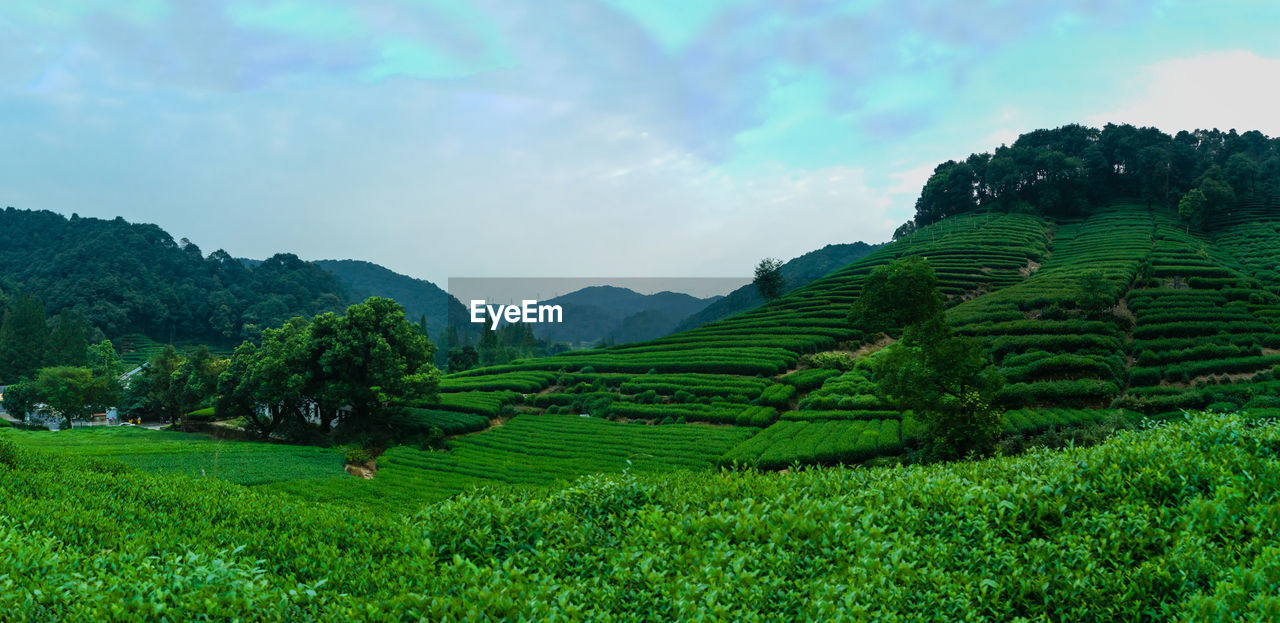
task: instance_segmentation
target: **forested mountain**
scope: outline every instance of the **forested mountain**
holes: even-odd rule
[[[697,298],[687,294],[666,291],[645,295],[626,288],[611,286],[592,286],[544,301],[544,305],[562,305],[566,322],[559,324],[543,324],[535,326],[534,333],[538,338],[554,342],[578,342],[603,340],[621,343],[655,338],[671,333],[682,318],[718,300],[722,297]]]
[[[426,326],[433,339],[438,338],[451,318],[466,318],[467,312],[462,303],[432,282],[403,275],[377,264],[365,261],[349,260],[319,260],[314,263],[335,275],[353,300],[364,300],[371,296],[379,296],[394,299],[405,309],[406,315],[414,323],[425,318]]]
[[[809,283],[868,254],[884,245],[879,244],[871,245],[864,242],[857,242],[848,244],[832,244],[796,257],[782,265],[781,270],[784,280],[784,291],[789,291]],[[735,290],[726,296],[685,318],[675,327],[675,331],[694,329],[710,322],[726,318],[758,306],[765,302],[753,284],[747,284]]]
[[[189,338],[228,343],[258,336],[265,327],[278,326],[293,316],[341,310],[348,300],[336,276],[291,254],[278,254],[250,268],[220,249],[207,255],[185,238],[178,241],[156,225],[73,216],[68,218],[52,212],[9,209],[0,212],[0,227],[5,239],[0,248],[0,274],[4,274],[3,291],[9,295],[28,293],[38,297],[49,315],[72,309],[109,337],[135,332],[166,338]]]

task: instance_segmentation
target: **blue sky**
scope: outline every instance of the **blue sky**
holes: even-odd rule
[[[359,258],[430,280],[483,276],[746,276],[760,256],[789,258],[830,243],[883,240],[912,213],[914,198],[935,163],[1008,143],[1021,131],[1073,122],[1155,125],[1167,131],[1209,126],[1280,134],[1280,9],[1267,2],[973,2],[848,2],[689,0],[390,1],[5,1],[0,14],[0,205],[157,223],[178,237],[252,258],[290,250],[307,259]]]

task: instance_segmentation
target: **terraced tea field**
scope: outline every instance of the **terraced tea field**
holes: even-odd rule
[[[453,439],[448,452],[430,452],[403,446],[393,448],[378,459],[379,468],[375,479],[303,479],[274,483],[265,489],[288,493],[307,500],[357,505],[370,509],[410,511],[427,502],[439,500],[475,487],[545,486],[589,473],[631,471],[668,471],[674,469],[707,469],[726,450],[755,433],[754,428],[684,424],[657,426],[621,423],[569,415],[520,416],[484,433]]]

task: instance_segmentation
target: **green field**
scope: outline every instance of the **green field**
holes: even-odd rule
[[[102,620],[244,616],[276,620],[355,620],[531,617],[679,619],[750,614],[766,619],[995,620],[1225,620],[1247,612],[1262,621],[1280,615],[1277,505],[1280,501],[1280,427],[1219,415],[1120,435],[1100,446],[990,460],[905,468],[827,469],[778,474],[671,471],[593,476],[545,489],[514,489],[461,495],[406,518],[262,493],[216,480],[149,474],[30,449],[0,449],[0,609],[17,620]],[[660,432],[689,439],[687,427],[635,427],[637,436]],[[598,428],[618,435],[632,426],[597,422]],[[518,463],[494,463],[490,469],[520,472]],[[529,418],[528,422],[560,424],[565,418]],[[636,454],[619,448],[616,463]]]
[[[756,430],[748,428],[690,425],[647,426],[566,415],[518,416],[500,427],[480,434],[452,439],[449,452],[424,451],[408,447],[393,448],[378,459],[378,471],[375,479],[301,479],[278,482],[264,488],[284,492],[309,500],[357,505],[374,510],[407,511],[475,487],[544,486],[597,472],[646,471],[708,468],[721,454]]]
[[[332,449],[302,446],[236,441],[220,441],[204,436],[178,432],[155,431],[137,427],[85,427],[60,432],[3,430],[0,437],[29,448],[44,450],[55,454],[106,459],[148,471],[221,479],[240,484],[253,485],[300,479],[324,479],[347,475],[342,468],[342,456]]]

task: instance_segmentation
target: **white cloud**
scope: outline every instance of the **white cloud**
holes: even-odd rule
[[[1262,57],[1250,51],[1237,50],[1212,53],[1186,58],[1161,61],[1145,68],[1145,80],[1137,81],[1131,94],[1119,96],[1122,104],[1114,110],[1088,117],[1090,124],[1099,126],[1109,122],[1158,127],[1169,134],[1184,130],[1217,128],[1223,130],[1234,128],[1239,131],[1258,130],[1270,136],[1280,135],[1280,83],[1275,78],[1280,75],[1280,59]]]

